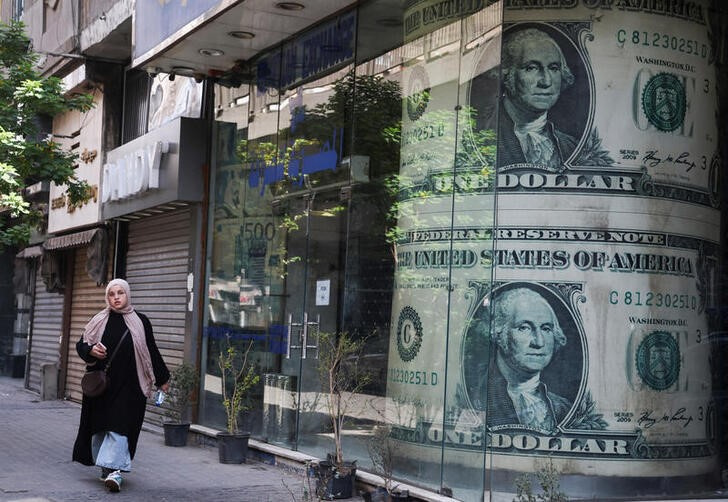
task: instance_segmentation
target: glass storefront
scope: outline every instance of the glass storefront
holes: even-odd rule
[[[468,501],[512,498],[524,474],[556,468],[562,489],[573,496],[606,498],[621,495],[700,492],[714,489],[722,460],[723,422],[716,368],[722,359],[719,272],[721,241],[718,69],[708,2],[685,2],[684,10],[659,9],[659,1],[628,9],[609,2],[556,2],[553,8],[522,8],[521,2],[452,2],[373,0],[325,21],[257,58],[255,81],[237,88],[215,87],[216,144],[211,195],[201,423],[225,428],[218,356],[228,342],[250,353],[261,379],[249,396],[242,426],[257,438],[323,458],[333,450],[332,432],[317,366],[322,333],[345,334],[366,344],[357,361],[367,368],[368,382],[349,399],[343,455],[369,471],[372,438],[394,444],[393,476]]]

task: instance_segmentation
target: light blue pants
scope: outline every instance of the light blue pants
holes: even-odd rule
[[[106,431],[94,434],[92,437],[92,453],[96,465],[105,468],[127,472],[131,471],[131,460],[128,445],[128,441],[127,437],[115,432]]]

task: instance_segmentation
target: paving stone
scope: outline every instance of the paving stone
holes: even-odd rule
[[[116,494],[108,493],[98,478],[100,469],[71,462],[71,456],[80,414],[79,404],[63,401],[39,401],[38,395],[22,388],[22,380],[0,377],[0,502],[55,502],[88,501],[223,502],[294,502],[289,489],[298,495],[302,493],[303,478],[295,472],[252,460],[240,465],[219,464],[217,448],[206,446],[166,447],[162,435],[145,430],[141,433],[132,472],[125,474],[121,492]]]

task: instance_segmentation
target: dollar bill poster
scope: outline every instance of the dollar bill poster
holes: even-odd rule
[[[714,467],[716,426],[711,387],[710,311],[716,306],[716,281],[720,218],[717,92],[710,19],[706,2],[572,2],[499,2],[463,19],[453,34],[447,25],[410,42],[413,58],[404,68],[406,95],[403,116],[396,282],[389,360],[388,398],[396,404],[395,419],[401,443],[414,447],[441,445],[463,450],[462,463],[469,462],[467,452],[492,452],[499,467],[526,470],[535,456],[566,460],[567,472],[600,475],[657,476],[708,474]]]

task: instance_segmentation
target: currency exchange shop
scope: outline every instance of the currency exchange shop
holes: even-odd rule
[[[370,377],[348,400],[343,454],[365,471],[373,468],[367,446],[375,432],[384,428],[394,449],[393,474],[399,480],[473,502],[514,493],[519,474],[556,468],[561,489],[571,497],[605,499],[622,496],[707,493],[720,488],[720,473],[726,468],[725,359],[725,250],[721,176],[724,147],[724,17],[707,1],[653,2],[590,1],[522,2],[373,0],[336,14],[259,55],[252,64],[252,81],[214,88],[215,133],[211,178],[200,423],[225,427],[218,356],[227,343],[248,347],[261,380],[251,393],[243,425],[256,439],[323,458],[333,449],[327,402],[317,371],[320,333],[345,333],[367,341],[359,360]]]

